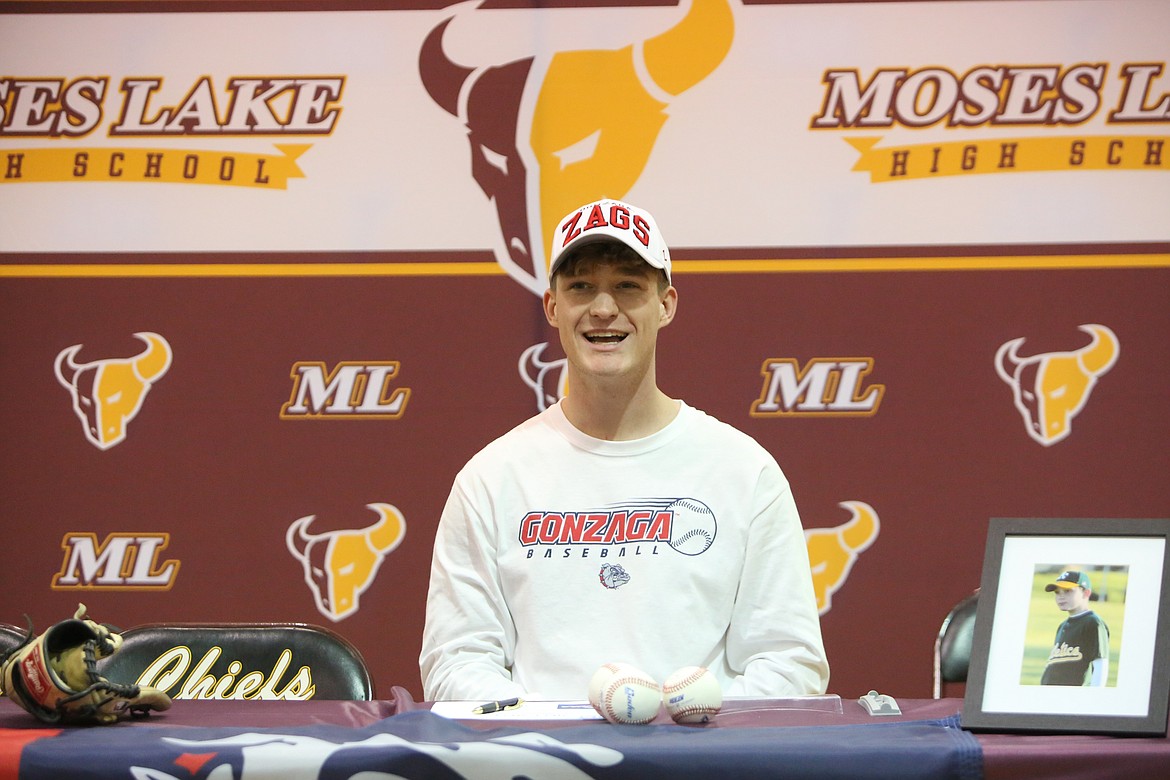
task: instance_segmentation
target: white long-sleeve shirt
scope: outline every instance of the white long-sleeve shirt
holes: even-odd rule
[[[682,666],[706,666],[719,678],[724,694],[781,697],[824,693],[828,674],[804,535],[788,482],[773,457],[749,436],[683,403],[669,426],[648,437],[631,441],[602,441],[573,428],[558,404],[521,424],[477,453],[456,477],[436,534],[420,666],[426,700],[507,698],[584,699],[593,671],[607,662],[629,662],[661,681]]]

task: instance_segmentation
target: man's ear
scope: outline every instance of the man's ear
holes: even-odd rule
[[[553,328],[558,328],[556,316],[556,302],[554,293],[549,289],[545,291],[543,298],[543,306],[546,319]]]
[[[660,328],[668,325],[673,319],[677,310],[678,296],[676,288],[669,285],[660,300]]]

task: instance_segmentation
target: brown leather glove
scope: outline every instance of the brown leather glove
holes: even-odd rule
[[[34,636],[30,625],[28,639],[0,662],[0,691],[42,721],[52,724],[109,724],[127,716],[148,714],[150,710],[167,710],[172,702],[166,694],[153,687],[112,683],[96,671],[96,661],[117,652],[121,645],[122,637],[105,626],[85,618],[86,608],[80,603],[74,618],[57,623],[39,636]]]

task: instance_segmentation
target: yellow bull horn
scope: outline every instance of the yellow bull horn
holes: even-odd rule
[[[694,0],[683,19],[676,26],[645,42],[643,52],[647,71],[661,89],[676,96],[699,83],[713,72],[729,52],[734,34],[734,20],[728,0]]]
[[[844,545],[850,550],[859,551],[874,540],[879,524],[878,516],[875,510],[868,504],[860,501],[845,501],[840,503],[841,507],[851,511],[853,517],[842,526],[840,532],[840,537]]]
[[[171,350],[168,342],[156,333],[141,332],[133,334],[147,344],[147,348],[133,362],[134,370],[143,381],[150,382],[162,375],[169,367],[171,359]]]
[[[385,553],[395,548],[401,541],[405,534],[405,519],[401,512],[394,506],[386,503],[375,503],[366,505],[380,515],[380,520],[368,529],[366,537],[371,548],[377,553]]]
[[[1109,368],[1116,359],[1119,349],[1119,342],[1115,334],[1108,327],[1093,324],[1080,326],[1081,330],[1090,333],[1093,337],[1093,341],[1079,352],[1081,363],[1087,372],[1094,376],[1099,375]]]

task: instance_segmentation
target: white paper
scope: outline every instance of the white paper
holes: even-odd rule
[[[602,720],[602,718],[586,700],[538,701],[526,701],[516,708],[485,714],[478,714],[473,711],[485,702],[479,701],[439,701],[432,704],[431,713],[451,719],[486,721],[511,721],[515,720],[532,721],[555,720]]]

